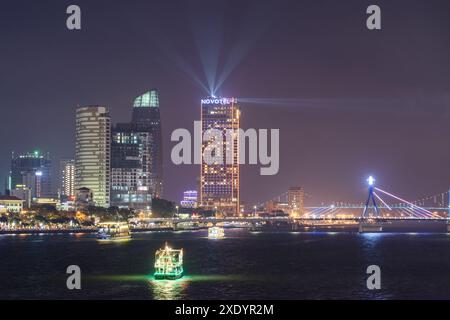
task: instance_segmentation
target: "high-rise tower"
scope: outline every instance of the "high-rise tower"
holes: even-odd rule
[[[136,132],[146,132],[150,133],[152,142],[149,146],[149,150],[150,160],[145,155],[142,161],[150,163],[150,185],[151,191],[154,197],[162,197],[163,189],[163,167],[162,144],[161,121],[159,103],[159,96],[157,90],[150,90],[134,99],[132,118],[132,124]]]
[[[140,126],[130,123],[117,123],[112,130],[111,157],[111,203],[113,206],[133,208],[143,210],[149,210],[151,207],[151,200],[155,195],[152,177],[152,153],[153,137],[150,129],[146,130],[144,126]]]
[[[288,191],[288,207],[290,212],[289,212],[291,216],[296,217],[302,216],[304,213],[304,189],[301,187],[290,187]]]
[[[202,137],[208,129],[216,129],[221,135],[221,140],[211,139],[202,142],[202,156],[200,190],[200,205],[208,209],[212,209],[227,215],[239,215],[240,196],[239,141],[240,111],[235,98],[211,98],[203,99],[201,103],[201,115]],[[221,147],[217,150],[222,150],[222,162],[210,161],[208,153],[204,151],[214,145]]]
[[[89,106],[85,107],[79,107],[76,112],[76,139],[75,162],[75,189],[88,188],[93,192],[93,201],[96,206],[109,207],[110,201],[110,141],[111,137],[110,126],[110,116],[107,108],[100,106]]]
[[[61,195],[62,195],[69,198],[74,198],[75,196],[75,161],[72,159],[65,159],[60,161],[60,172],[61,186],[60,184],[61,191]]]
[[[51,182],[51,162],[49,154],[43,155],[38,151],[36,151],[19,155],[13,154],[11,165],[11,190],[15,189],[19,186],[25,186],[31,190],[31,194],[33,198],[46,197],[52,197]]]

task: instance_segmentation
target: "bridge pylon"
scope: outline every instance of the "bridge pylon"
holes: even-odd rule
[[[376,201],[374,191],[374,184],[375,180],[371,175],[367,180],[369,186],[368,191],[368,197],[366,203],[364,207],[359,226],[359,232],[364,233],[383,232],[382,224],[375,219],[381,217],[380,213],[379,208]],[[371,203],[373,207],[374,215],[367,216]]]

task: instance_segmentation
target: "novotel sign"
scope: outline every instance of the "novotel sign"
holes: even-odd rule
[[[202,99],[201,102],[202,105],[217,104],[223,105],[227,105],[233,103],[237,103],[237,99],[235,98],[208,98],[206,99]]]

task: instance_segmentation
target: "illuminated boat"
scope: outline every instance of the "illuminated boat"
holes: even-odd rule
[[[116,240],[131,239],[131,233],[127,222],[105,222],[98,225],[99,228],[97,234],[97,239],[102,240]]]
[[[225,237],[225,233],[223,228],[217,227],[210,227],[208,230],[208,238],[213,239],[221,239]]]
[[[198,225],[198,223],[190,222],[181,222],[177,224],[175,229],[179,231],[190,231],[199,230],[200,228]]]
[[[181,278],[183,275],[183,249],[172,249],[166,244],[163,249],[158,249],[155,254],[155,271],[154,275],[155,279],[162,280],[173,280]]]

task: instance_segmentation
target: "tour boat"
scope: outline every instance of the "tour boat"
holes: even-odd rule
[[[130,239],[131,235],[128,223],[126,222],[107,222],[98,224],[99,228],[97,234],[97,239],[102,240],[117,240]]]
[[[213,239],[220,239],[225,237],[225,233],[223,228],[217,227],[210,227],[208,230],[208,238]]]
[[[181,278],[183,275],[183,249],[173,249],[169,247],[166,242],[165,247],[156,251],[155,256],[155,263],[154,265],[155,269],[154,278],[160,280],[175,280]]]
[[[180,231],[192,231],[199,230],[200,228],[198,224],[199,223],[189,222],[181,222],[176,225],[175,230]]]

